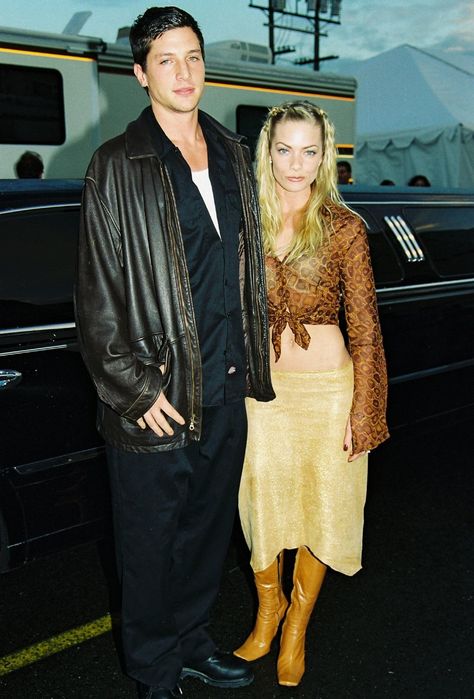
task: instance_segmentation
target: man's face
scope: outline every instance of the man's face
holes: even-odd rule
[[[338,174],[338,183],[341,184],[346,184],[350,183],[351,174],[345,165],[338,164],[337,168]]]
[[[141,86],[147,87],[154,111],[163,111],[177,113],[187,113],[195,110],[203,93],[205,69],[199,41],[192,29],[188,27],[169,30],[152,42],[147,56],[145,70],[138,64],[134,64],[134,72]]]

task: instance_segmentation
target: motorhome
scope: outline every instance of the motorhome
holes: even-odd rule
[[[45,176],[49,178],[82,178],[93,151],[103,142],[120,133],[148,102],[148,96],[133,76],[133,62],[129,46],[125,42],[107,43],[101,39],[79,35],[55,34],[0,27],[0,178],[14,178],[14,165],[25,150],[33,150],[39,153],[45,163]],[[231,42],[234,47],[228,59],[220,44],[213,53],[211,44],[206,63],[206,89],[200,106],[229,128],[246,136],[253,148],[262,120],[268,108],[287,99],[307,98],[315,102],[327,111],[335,125],[339,154],[346,159],[353,157],[355,136],[355,101],[356,83],[353,78],[299,68],[288,68],[257,62],[246,44]]]

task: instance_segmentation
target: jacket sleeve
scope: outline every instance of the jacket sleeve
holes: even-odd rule
[[[82,201],[75,290],[75,309],[80,349],[85,363],[93,379],[99,398],[120,415],[134,422],[149,409],[160,393],[162,384],[162,373],[157,366],[144,364],[137,356],[129,339],[124,275],[121,261],[122,253],[119,225],[107,205],[99,194],[96,182],[88,176],[85,183]]]
[[[349,224],[353,234],[341,262],[341,272],[342,288],[350,351],[354,368],[354,393],[351,411],[351,420],[353,447],[355,453],[375,448],[389,436],[386,422],[387,378],[386,366],[376,300],[375,288],[367,236],[363,220],[354,217],[354,223]]]

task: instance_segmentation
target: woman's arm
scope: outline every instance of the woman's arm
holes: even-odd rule
[[[349,350],[354,364],[354,393],[350,418],[352,433],[352,451],[354,455],[374,448],[389,436],[386,422],[387,374],[377,307],[374,281],[367,236],[364,223],[357,216],[346,224],[351,227],[350,243],[344,253],[341,262],[341,281],[349,341]]]

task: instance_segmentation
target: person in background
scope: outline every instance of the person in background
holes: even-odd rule
[[[25,151],[18,160],[15,165],[15,173],[18,178],[22,178],[39,179],[43,178],[44,170],[44,165],[41,157],[38,153],[31,151]]]
[[[337,180],[338,184],[352,184],[352,171],[351,164],[347,161],[338,161],[337,164],[337,172],[338,178]]]
[[[249,434],[239,498],[239,509],[243,533],[249,547],[259,602],[256,625],[246,640],[234,653],[249,662],[266,655],[284,618],[277,666],[278,682],[285,686],[298,686],[304,672],[305,633],[328,567],[350,576],[360,570],[368,452],[387,439],[386,408],[387,376],[365,223],[343,203],[336,186],[334,127],[323,110],[308,101],[295,101],[271,109],[261,132],[257,148],[257,175],[265,250],[271,342],[271,370],[276,399],[267,405],[248,399]],[[296,549],[291,598],[289,605],[281,584],[284,549]],[[338,324],[341,299],[344,307],[348,336],[348,348]]]
[[[427,187],[431,186],[431,184],[429,180],[426,176],[422,175],[416,175],[411,178],[410,179],[407,184],[408,186]]]
[[[385,179],[380,182],[380,186],[395,186],[395,182],[393,180],[389,179]]]
[[[250,667],[232,654],[219,651],[209,632],[209,614],[216,597],[234,521],[247,432],[244,395],[252,395],[259,401],[275,397],[270,383],[268,327],[263,258],[255,182],[248,149],[240,139],[198,108],[205,78],[203,36],[193,16],[172,6],[150,8],[134,22],[130,34],[135,76],[152,102],[123,134],[102,145],[92,158],[85,180],[75,296],[78,332],[82,355],[96,385],[99,399],[98,425],[105,442],[110,475],[118,569],[122,590],[121,626],[126,671],[137,683],[137,695],[143,699],[165,699],[182,695],[178,680],[190,676],[216,687],[231,688],[248,685],[254,679]]]

